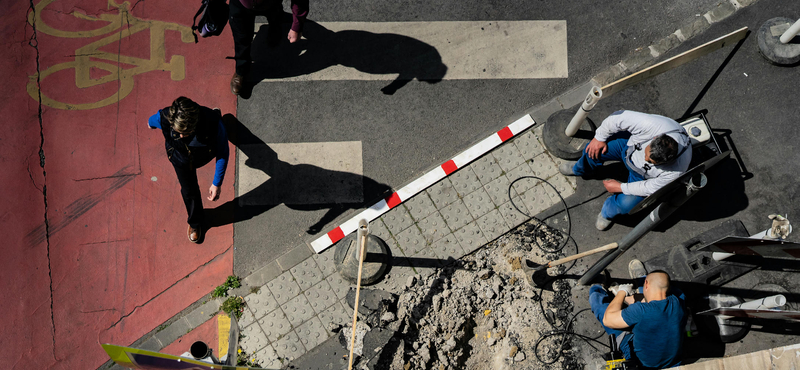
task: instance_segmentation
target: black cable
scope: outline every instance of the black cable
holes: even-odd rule
[[[591,337],[576,333],[571,328],[572,324],[580,313],[591,310],[588,308],[582,309],[573,315],[562,328],[557,327],[555,323],[550,320],[544,309],[542,295],[544,288],[541,287],[537,296],[543,316],[553,330],[549,333],[543,335],[539,338],[534,346],[534,355],[539,362],[550,365],[554,363],[563,356],[564,349],[567,339],[573,337],[577,337],[587,342],[592,348],[597,349],[592,343],[592,341],[610,349],[610,346],[598,340],[604,333],[600,333],[597,337]],[[556,188],[546,180],[536,176],[524,176],[518,178],[511,182],[508,189],[509,200],[516,210],[530,219],[534,219],[544,224],[544,222],[522,211],[514,202],[512,195],[512,189],[514,184],[518,181],[530,178],[539,180],[552,188],[558,196],[563,205],[567,221],[567,229],[566,233],[562,233],[563,241],[556,249],[545,248],[534,238],[538,248],[544,252],[549,253],[556,253],[562,251],[568,242],[571,240],[575,246],[576,254],[578,251],[577,244],[571,236],[571,218],[569,214],[569,207],[564,199]],[[543,361],[539,354],[539,345],[546,339],[557,335],[562,336],[557,355],[549,361]],[[568,271],[574,267],[577,261],[573,261],[571,265],[563,271]],[[557,276],[542,284],[544,285],[558,278]]]

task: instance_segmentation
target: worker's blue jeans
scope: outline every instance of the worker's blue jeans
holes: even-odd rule
[[[621,330],[609,328],[603,324],[603,319],[606,310],[610,302],[613,299],[600,285],[596,284],[590,287],[589,301],[591,310],[607,334],[614,335],[618,338],[625,332]],[[619,344],[619,348],[626,359],[631,359],[630,347],[630,343],[633,337],[632,333],[627,332],[621,343]]]
[[[604,161],[621,161],[629,172],[628,183],[645,180],[642,176],[630,169],[625,161],[625,157],[627,149],[627,143],[630,133],[622,132],[611,136],[607,142],[607,152],[603,154],[597,159],[590,158],[585,151],[581,157],[573,167],[573,172],[578,176],[590,174],[603,165]],[[607,219],[611,219],[620,214],[626,214],[645,198],[643,197],[618,193],[612,195],[605,201],[600,214]]]

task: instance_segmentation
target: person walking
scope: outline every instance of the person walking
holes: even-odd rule
[[[188,216],[188,225],[187,236],[190,241],[196,243],[201,240],[204,221],[204,210],[196,170],[216,158],[214,178],[208,191],[208,200],[215,201],[219,198],[229,156],[228,138],[219,110],[201,106],[188,98],[181,96],[174,100],[171,106],[163,108],[149,118],[148,125],[151,129],[161,129],[164,137],[167,157],[172,164],[181,188],[181,194]]]
[[[244,82],[250,71],[251,59],[251,47],[254,36],[255,19],[256,15],[265,15],[269,23],[268,40],[268,45],[272,47],[277,46],[280,41],[280,33],[281,15],[283,14],[282,1],[278,0],[229,0],[229,21],[233,36],[236,66],[231,81],[231,90],[234,95],[239,95],[242,90]],[[308,13],[309,5],[308,0],[291,0],[292,24],[287,36],[290,43],[295,43],[302,37],[303,27]]]

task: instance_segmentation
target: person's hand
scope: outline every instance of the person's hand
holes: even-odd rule
[[[613,286],[609,288],[609,291],[615,296],[616,296],[621,292],[625,292],[626,296],[631,296],[635,293],[634,292],[633,284],[622,284],[614,286]]]
[[[293,31],[295,30],[290,30],[287,37],[290,43],[294,43],[301,39],[302,34],[301,32]]]
[[[209,189],[209,195],[207,199],[211,201],[215,201],[218,200],[221,193],[221,191],[218,186],[212,185]]]
[[[606,142],[603,142],[593,138],[587,146],[586,145],[585,151],[589,156],[591,158],[595,160],[599,158],[601,154],[605,154],[608,150]]]
[[[622,192],[621,188],[621,184],[619,181],[612,179],[605,179],[607,180],[603,180],[603,184],[606,189],[609,193],[620,193]]]
[[[624,300],[625,304],[629,305],[633,305],[631,304],[635,303],[635,299],[633,295],[628,295],[630,296],[626,296]]]

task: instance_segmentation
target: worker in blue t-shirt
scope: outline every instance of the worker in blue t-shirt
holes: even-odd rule
[[[616,335],[616,341],[626,359],[637,361],[647,368],[661,369],[680,365],[680,357],[686,320],[685,307],[685,296],[681,291],[675,288],[670,289],[670,277],[665,271],[654,271],[647,274],[642,263],[634,259],[629,266],[632,278],[645,277],[643,287],[644,300],[637,302],[633,299],[633,284],[623,284],[609,288],[610,295],[598,283],[590,288],[590,301],[591,309],[607,333]],[[625,302],[628,306],[622,309]]]
[[[219,110],[201,106],[188,98],[182,96],[173,101],[171,107],[165,107],[148,119],[148,126],[153,129],[161,129],[164,138],[167,157],[173,166],[181,189],[181,193],[188,215],[188,224],[187,235],[190,242],[197,243],[201,240],[204,217],[203,203],[197,177],[196,169],[205,165],[216,158],[214,178],[208,192],[207,200],[214,201],[218,200],[221,193],[220,188],[225,174],[229,153],[227,134]]]

